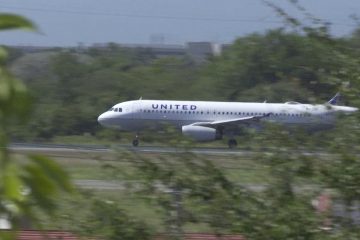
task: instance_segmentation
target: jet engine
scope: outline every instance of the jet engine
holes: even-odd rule
[[[210,141],[222,139],[222,135],[221,132],[216,129],[208,127],[200,126],[186,125],[182,127],[182,133],[186,136],[190,137],[197,141]]]

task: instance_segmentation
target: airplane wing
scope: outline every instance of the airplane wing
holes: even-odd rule
[[[272,114],[270,113],[260,116],[252,116],[239,118],[223,120],[216,121],[210,122],[197,122],[190,125],[197,126],[199,126],[215,128],[221,127],[225,128],[229,128],[238,127],[242,125],[247,125],[258,122],[260,119],[268,117]]]

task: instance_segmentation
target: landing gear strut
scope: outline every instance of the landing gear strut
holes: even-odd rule
[[[229,139],[228,141],[228,145],[230,149],[235,148],[237,145],[237,141],[234,139]]]
[[[132,141],[132,145],[135,147],[137,147],[139,144],[139,139],[138,134],[134,137],[136,138]]]

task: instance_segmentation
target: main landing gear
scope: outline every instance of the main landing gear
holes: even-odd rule
[[[234,139],[229,139],[228,141],[228,145],[230,149],[235,148],[237,145],[237,141]]]
[[[135,138],[132,142],[132,144],[135,148],[136,147],[139,145],[139,138],[137,133],[135,137]]]

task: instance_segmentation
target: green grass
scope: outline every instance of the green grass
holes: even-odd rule
[[[54,151],[44,152],[40,153],[46,155],[55,160],[66,169],[74,180],[84,179],[99,180],[136,180],[136,176],[133,175],[134,167],[131,161],[136,161],[136,157],[140,157],[150,159],[154,161],[158,159],[166,159],[170,161],[182,161],[182,154],[162,154],[146,153],[135,155],[133,153],[125,152],[116,153],[112,152],[97,152],[75,151]],[[194,161],[208,160],[224,170],[228,178],[233,181],[239,183],[258,183],[267,182],[268,174],[266,168],[260,164],[246,157],[209,155],[197,155],[191,154],[190,158]],[[17,157],[30,153],[35,153],[30,151],[26,151],[22,152],[17,152]],[[184,158],[189,158],[189,155],[184,155]]]

